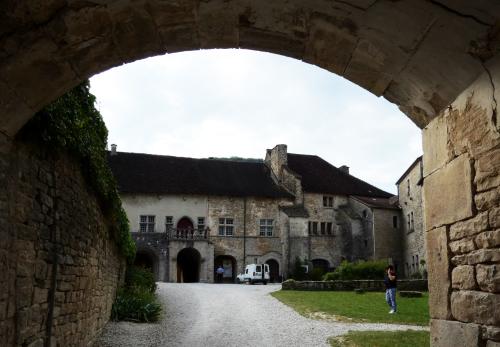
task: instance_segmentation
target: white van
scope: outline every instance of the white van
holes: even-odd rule
[[[245,271],[243,274],[239,274],[236,279],[237,283],[245,282],[251,284],[258,283],[258,282],[262,283],[266,285],[270,279],[269,268],[269,264],[250,264],[245,267]]]

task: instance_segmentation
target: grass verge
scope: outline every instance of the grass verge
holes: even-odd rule
[[[331,319],[343,321],[383,323],[412,324],[425,326],[429,324],[428,297],[426,293],[423,298],[397,298],[398,310],[397,314],[388,314],[389,308],[385,300],[385,293],[369,292],[362,294],[355,294],[354,292],[314,291],[285,291],[281,290],[271,294],[280,301],[296,310],[299,313],[309,318],[322,319]]]
[[[423,331],[414,331],[408,330],[406,331],[389,332],[387,331],[356,331],[358,332],[349,331],[348,334],[336,337],[330,338],[329,342],[332,347],[406,347],[410,346],[415,347],[430,347],[430,339],[429,332]]]

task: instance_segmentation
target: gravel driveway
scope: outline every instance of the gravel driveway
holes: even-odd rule
[[[158,346],[187,346],[192,347],[203,346],[207,347],[216,346],[230,347],[235,346],[328,346],[327,337],[345,334],[349,330],[403,330],[410,329],[421,330],[426,328],[405,325],[331,322],[314,320],[303,317],[271,296],[270,292],[281,289],[281,285],[255,285],[209,284],[195,283],[189,284],[159,283],[157,293],[164,307],[164,315],[162,320],[155,324],[140,324],[124,322],[117,323],[111,322],[106,326],[101,337],[96,343],[97,347]]]

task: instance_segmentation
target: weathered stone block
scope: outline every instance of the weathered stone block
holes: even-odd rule
[[[455,240],[460,239],[467,236],[471,236],[476,234],[488,228],[488,212],[483,212],[472,218],[467,220],[456,223],[450,226],[450,239]]]
[[[497,230],[487,231],[480,234],[476,236],[475,241],[478,248],[490,248],[495,247],[500,245],[500,229]]]
[[[476,248],[473,240],[471,239],[460,239],[462,240],[455,241],[450,243],[450,249],[453,255],[454,254],[458,254],[467,253],[472,251]]]
[[[476,172],[475,176],[475,180],[477,191],[483,191],[500,186],[500,149],[496,149],[479,158],[475,163]]]
[[[456,289],[468,290],[475,289],[476,285],[474,267],[472,266],[466,265],[464,266],[459,266],[454,268],[452,272],[452,287]]]
[[[449,158],[448,139],[448,131],[445,116],[440,116],[432,120],[423,131],[423,150],[425,154],[423,157],[423,173],[424,177],[428,176],[433,172],[439,169],[445,165]]]
[[[496,293],[500,292],[500,264],[486,265],[480,264],[476,266],[476,274],[477,282],[481,290]]]
[[[446,165],[446,166],[426,177],[423,189],[423,197],[425,208],[424,212],[425,230],[426,230],[446,224],[450,224],[467,218],[473,216],[472,205],[471,172],[471,166],[469,158],[465,155],[462,155]]]
[[[452,264],[457,265],[467,265],[465,264],[473,265],[481,263],[496,262],[500,261],[500,249],[481,249],[472,252],[468,254],[458,255],[454,256],[451,260]]]
[[[477,194],[474,196],[474,200],[477,210],[482,211],[493,209],[493,208],[498,206],[500,202],[500,187],[498,187],[498,188]]]
[[[496,207],[489,210],[489,221],[490,227],[495,228],[496,228],[500,227],[500,207]]]
[[[480,339],[480,326],[476,324],[468,324],[454,321],[440,320],[432,319],[430,324],[431,336],[431,346],[435,347],[439,347],[478,346]]]
[[[446,230],[445,226],[426,233],[427,253],[429,276],[429,300],[430,314],[432,318],[445,319],[450,318],[449,294],[450,288],[448,248]]]
[[[482,329],[482,335],[484,339],[492,340],[496,341],[500,341],[500,329],[499,327],[491,326],[484,326]]]
[[[500,324],[500,295],[475,291],[458,291],[451,294],[451,309],[454,318],[461,321],[491,325],[496,325]]]

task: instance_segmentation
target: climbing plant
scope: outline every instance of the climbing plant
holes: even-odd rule
[[[39,141],[47,145],[51,148],[67,152],[79,160],[85,177],[96,194],[106,216],[111,222],[111,230],[122,255],[126,257],[129,263],[133,262],[135,255],[135,245],[131,237],[129,223],[121,203],[114,177],[108,165],[106,149],[108,132],[100,113],[95,107],[96,98],[90,91],[90,84],[87,80],[53,102],[37,113],[21,131],[20,136],[28,135],[31,140]]]

